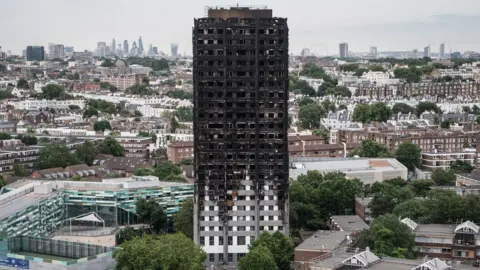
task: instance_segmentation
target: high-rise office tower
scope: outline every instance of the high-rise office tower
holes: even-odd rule
[[[440,44],[439,57],[443,59],[444,57],[445,59],[445,44],[443,43]]]
[[[97,43],[96,56],[101,57],[105,57],[106,53],[107,53],[107,49],[106,42],[99,42]]]
[[[375,46],[371,46],[370,49],[370,56],[376,57],[378,53],[377,47]]]
[[[52,51],[50,57],[50,59],[62,59],[62,61],[65,57],[65,54],[64,45],[58,44],[54,45],[53,44]]]
[[[123,47],[123,52],[125,56],[129,54],[129,45],[127,40],[124,40]]]
[[[138,49],[139,53],[143,53],[144,51],[143,43],[142,38],[140,35],[138,42]]]
[[[153,53],[156,55],[158,55],[158,47],[154,46],[153,49]]]
[[[429,45],[425,47],[424,46],[424,50],[423,57],[430,57],[430,45]]]
[[[171,46],[171,53],[172,57],[177,57],[178,53],[178,44],[176,43],[172,43]]]
[[[228,9],[208,8],[208,17],[194,20],[193,39],[194,125],[195,192],[194,205],[194,241],[202,246],[208,254],[208,264],[235,263],[248,252],[248,246],[264,231],[280,231],[287,234],[289,230],[287,193],[289,178],[288,143],[287,139],[288,117],[288,79],[289,45],[287,19],[274,17],[271,9],[255,9],[238,7]]]
[[[27,62],[28,61],[44,61],[45,59],[45,54],[44,47],[42,46],[27,46],[26,53]]]
[[[113,38],[110,48],[111,48],[111,52],[114,54],[116,54],[116,49],[117,47],[115,38]]]
[[[339,54],[340,58],[347,58],[349,54],[348,45],[347,43],[340,43],[339,46]]]

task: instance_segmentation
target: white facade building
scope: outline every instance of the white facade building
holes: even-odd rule
[[[135,74],[145,74],[149,75],[152,70],[151,68],[142,66],[143,65],[133,65],[129,66],[130,73]]]
[[[398,84],[400,81],[400,79],[390,78],[390,77],[389,73],[385,72],[375,72],[371,71],[367,73],[366,73],[361,77],[366,80],[367,80],[371,83],[376,83],[377,86],[387,85],[394,84]]]
[[[75,105],[84,110],[85,104],[85,100],[48,100],[42,99],[44,100],[31,100],[13,101],[9,101],[8,104],[13,106],[17,109],[24,110],[36,110],[48,108],[59,109],[68,109],[70,105]]]
[[[319,86],[320,87],[323,83],[324,81],[323,79],[319,79],[311,78],[304,76],[300,76],[299,79],[300,80],[306,81],[309,85],[317,91]]]
[[[353,123],[350,119],[350,113],[346,110],[340,110],[336,112],[332,112],[328,113],[327,117],[321,119],[321,122],[324,127],[328,129],[343,129],[347,128]]]

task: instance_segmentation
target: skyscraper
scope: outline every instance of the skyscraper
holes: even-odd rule
[[[142,38],[140,35],[138,42],[138,49],[139,53],[143,53],[144,51],[143,43]]]
[[[107,52],[106,48],[107,46],[106,47],[106,42],[99,42],[97,43],[96,56],[101,57],[105,57],[105,56]]]
[[[28,61],[44,61],[45,59],[45,54],[44,47],[42,46],[27,46],[26,53],[27,62]]]
[[[114,54],[116,54],[116,49],[117,47],[115,38],[113,38],[110,48],[111,48],[111,52]]]
[[[377,47],[373,46],[371,46],[370,49],[370,56],[376,57],[378,53]]]
[[[177,57],[178,53],[178,44],[174,43],[172,43],[171,46],[171,51],[172,57]]]
[[[50,57],[50,59],[59,59],[63,60],[65,57],[64,45],[58,44],[54,45],[53,46],[52,51]]]
[[[442,43],[440,45],[439,53],[439,57],[443,59],[444,57],[445,59],[445,45],[446,44]]]
[[[227,9],[208,8],[208,18],[194,19],[193,40],[194,124],[195,193],[194,204],[194,242],[203,246],[209,255],[208,264],[235,263],[248,252],[248,248],[262,231],[279,231],[289,234],[287,193],[289,178],[288,145],[287,137],[288,119],[288,33],[287,18],[272,17],[272,9],[255,9],[239,7]],[[212,44],[206,40],[215,40]]]
[[[423,57],[430,57],[430,45],[429,45],[425,47],[424,46],[424,50]]]
[[[123,47],[123,51],[125,56],[127,56],[129,53],[129,47],[128,40],[124,40]]]
[[[349,54],[348,45],[347,43],[340,43],[339,46],[339,54],[340,58],[347,58]]]

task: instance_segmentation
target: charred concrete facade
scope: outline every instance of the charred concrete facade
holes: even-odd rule
[[[194,76],[194,158],[196,177],[195,182],[194,239],[208,254],[208,265],[234,264],[248,252],[248,247],[262,231],[281,231],[288,234],[288,204],[287,193],[289,177],[288,154],[288,32],[287,19],[272,17],[272,10],[236,7],[227,9],[210,7],[207,18],[195,19],[193,32]]]

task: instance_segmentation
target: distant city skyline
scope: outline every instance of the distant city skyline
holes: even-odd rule
[[[411,51],[415,49],[422,51],[427,44],[432,44],[432,52],[436,53],[441,43],[445,42],[445,53],[452,51],[480,51],[480,36],[472,34],[480,23],[480,0],[426,0],[422,1],[408,0],[397,2],[378,0],[357,1],[353,0],[318,2],[308,0],[284,1],[265,0],[261,3],[274,10],[274,16],[288,17],[290,29],[290,52],[297,54],[304,48],[317,48],[318,54],[325,54],[319,44],[327,48],[330,55],[338,53],[338,43],[347,42],[351,52],[368,52],[371,46],[376,46],[381,51]],[[128,40],[130,44],[141,36],[144,44],[152,44],[165,53],[170,53],[170,43],[179,43],[179,54],[192,54],[191,41],[193,18],[203,17],[204,6],[227,5],[234,5],[234,2],[222,0],[187,1],[181,5],[176,1],[138,0],[134,6],[128,0],[105,0],[101,1],[85,0],[80,2],[59,0],[20,0],[2,2],[2,9],[7,11],[0,18],[0,25],[4,25],[0,45],[4,50],[19,54],[29,45],[47,46],[51,42],[75,47],[75,51],[94,50],[98,41],[111,42],[112,38],[119,40]],[[43,15],[47,12],[55,12],[55,18],[47,18]],[[256,3],[241,1],[240,5],[250,5]],[[39,31],[31,31],[33,22]],[[158,10],[163,10],[162,16],[157,15]],[[95,18],[103,18],[101,23]]]

